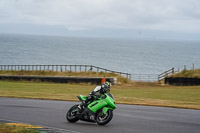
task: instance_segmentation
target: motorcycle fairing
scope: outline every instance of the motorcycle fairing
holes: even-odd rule
[[[87,98],[87,96],[81,95],[79,96],[77,96],[80,101],[85,101]]]

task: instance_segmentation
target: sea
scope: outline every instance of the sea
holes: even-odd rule
[[[148,39],[130,39],[108,38],[96,38],[78,37],[56,36],[33,35],[5,34],[0,34],[0,65],[92,65],[115,71],[125,72],[132,74],[142,74],[157,75],[161,73],[174,67],[176,71],[176,69],[182,70],[184,66],[188,69],[196,68],[200,68],[200,41],[188,40],[170,40]]]

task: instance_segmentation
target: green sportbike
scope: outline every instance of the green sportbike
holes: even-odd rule
[[[97,122],[97,124],[102,125],[104,125],[110,122],[113,116],[113,110],[117,108],[116,103],[115,105],[115,100],[112,94],[110,93],[105,93],[98,98],[96,96],[95,100],[90,103],[88,103],[87,107],[85,107],[83,111],[80,112],[80,109],[78,108],[79,104],[72,106],[68,111],[66,117],[67,120],[72,123],[76,122],[79,120],[90,122]],[[81,95],[77,97],[81,102],[85,101],[87,97],[82,95]]]

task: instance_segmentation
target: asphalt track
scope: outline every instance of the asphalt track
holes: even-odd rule
[[[17,121],[27,123],[60,129],[64,132],[95,133],[107,133],[105,132],[114,133],[200,133],[200,110],[181,109],[160,107],[143,106],[125,105],[119,104],[117,109],[114,112],[114,116],[111,122],[104,126],[100,126],[94,123],[89,123],[80,121],[76,123],[68,123],[65,117],[67,110],[73,105],[78,103],[76,102],[57,101],[49,100],[36,100],[26,99],[10,98],[6,98],[0,97],[0,121],[7,120]]]

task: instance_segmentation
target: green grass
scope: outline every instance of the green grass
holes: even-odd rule
[[[64,100],[75,100],[76,98],[75,94],[87,94],[92,88],[91,86],[85,85],[64,84],[46,83],[38,83],[22,81],[23,82],[7,81],[0,81],[0,96],[16,97],[29,98],[51,99]]]
[[[126,87],[121,90],[122,89],[113,90],[120,104],[121,103],[133,104],[152,105],[163,106],[176,107],[191,108],[200,109],[200,87],[188,86],[190,87],[179,87],[171,86],[168,86],[164,87],[134,87],[126,88]]]
[[[118,103],[132,104],[147,105],[163,106],[170,107],[176,107],[185,108],[200,109],[200,86],[187,86],[183,87],[179,86],[167,86],[169,85],[164,86],[158,85],[154,83],[130,83],[132,84],[116,85],[112,86],[111,93],[113,93],[116,99],[117,104]],[[76,101],[78,100],[76,96],[82,94],[87,95],[97,86],[88,84],[67,84],[45,83],[39,83],[22,81],[18,82],[14,81],[0,81],[0,96],[7,97],[33,98],[42,99],[66,100],[71,100]]]

